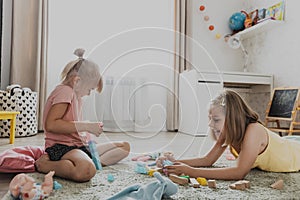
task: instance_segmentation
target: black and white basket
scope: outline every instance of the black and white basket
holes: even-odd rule
[[[22,137],[34,135],[38,133],[37,124],[37,92],[33,92],[28,88],[22,88],[18,85],[12,85],[8,86],[6,91],[0,91],[0,111],[18,111],[21,113],[17,115],[15,137]],[[0,137],[9,137],[10,129],[10,124],[9,120],[0,120]]]

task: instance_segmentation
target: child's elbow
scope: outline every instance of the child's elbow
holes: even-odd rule
[[[248,175],[249,171],[236,170],[237,172],[235,178],[237,180],[242,180]]]
[[[49,122],[45,122],[44,126],[44,130],[47,132],[55,132],[54,129],[55,125],[54,127],[53,123]]]
[[[242,180],[246,177],[248,173],[242,173],[244,174],[239,174],[236,178],[236,180]]]

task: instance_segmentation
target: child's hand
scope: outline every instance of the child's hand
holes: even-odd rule
[[[159,156],[156,160],[156,164],[158,168],[159,167],[161,168],[165,166],[163,165],[165,160],[168,160],[172,162],[175,162],[175,160],[174,156],[172,152],[166,152],[162,154],[164,155],[160,157]]]
[[[179,162],[175,162],[173,165],[167,166],[165,167],[167,171],[168,174],[175,174],[180,176],[181,175],[187,175],[191,174],[189,173],[192,169],[191,167],[183,163]]]
[[[93,134],[98,137],[103,131],[103,124],[102,122],[98,122],[96,123],[89,123],[88,126],[88,130],[87,130],[88,132]]]
[[[162,156],[160,158],[159,156],[156,160],[156,166],[160,168],[163,168],[163,164],[166,159],[167,161],[166,157]]]

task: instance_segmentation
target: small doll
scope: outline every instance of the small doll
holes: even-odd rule
[[[16,200],[35,200],[44,199],[48,197],[53,190],[53,176],[55,172],[54,171],[50,171],[49,173],[45,175],[44,180],[44,182],[40,184],[35,182],[35,180],[31,177],[23,173],[16,175],[12,180],[9,185],[9,189],[12,197]]]

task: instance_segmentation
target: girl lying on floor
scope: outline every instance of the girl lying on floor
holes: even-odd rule
[[[212,135],[216,139],[216,143],[208,153],[203,158],[197,158],[181,160],[171,160],[175,164],[170,166],[166,166],[166,169],[169,174],[188,175],[191,177],[202,177],[210,179],[237,180],[243,179],[249,172],[253,168],[258,168],[262,170],[273,172],[296,172],[300,170],[300,142],[293,140],[286,139],[277,135],[265,127],[259,120],[258,114],[250,108],[240,95],[231,90],[226,90],[211,102],[209,112],[209,125]],[[229,146],[233,154],[238,157],[236,166],[225,168],[207,168],[215,163],[225,150]],[[160,168],[166,157],[160,157],[156,162]]]

